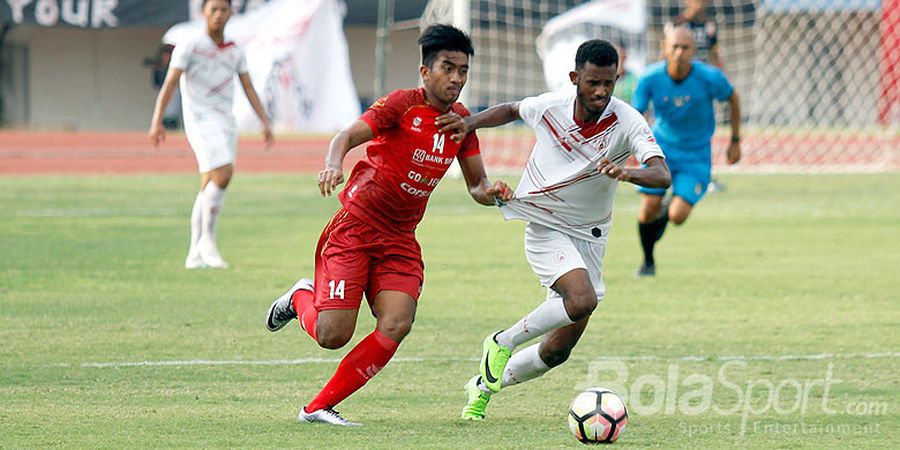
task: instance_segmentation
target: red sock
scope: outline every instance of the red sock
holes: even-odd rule
[[[306,412],[312,412],[323,408],[335,406],[359,389],[385,366],[395,353],[400,344],[376,330],[360,342],[343,358],[334,375],[318,395],[306,407]]]
[[[295,291],[291,298],[291,302],[301,324],[301,328],[313,338],[317,343],[317,325],[318,313],[313,304],[314,293],[303,289]]]

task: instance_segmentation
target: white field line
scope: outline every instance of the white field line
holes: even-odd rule
[[[71,209],[33,209],[17,211],[7,214],[3,214],[4,217],[29,218],[81,218],[104,217],[167,217],[183,215],[181,210],[169,208],[143,208],[127,209],[95,208],[85,209],[73,208]]]
[[[143,367],[178,366],[224,366],[228,365],[251,366],[278,366],[301,365],[332,363],[339,363],[342,358],[314,358],[262,360],[251,360],[243,359],[221,360],[198,359],[190,360],[156,360],[113,362],[88,362],[77,364],[62,363],[49,366],[48,367],[110,368]],[[479,361],[479,358],[406,357],[398,357],[391,359],[392,363],[427,362],[434,362],[447,361],[451,362],[474,361]]]
[[[880,352],[876,353],[830,353],[783,355],[743,355],[721,356],[702,356],[696,355],[669,357],[652,355],[638,356],[600,356],[592,359],[586,358],[573,358],[577,361],[669,361],[673,362],[680,361],[694,362],[713,361],[725,362],[730,361],[809,361],[839,359],[881,359],[900,358],[900,352]],[[75,365],[71,364],[57,364],[52,367],[109,368],[182,366],[224,366],[228,365],[251,366],[282,366],[320,364],[327,363],[331,364],[340,362],[341,358],[301,358],[299,359],[252,360],[239,359],[227,360],[210,360],[206,359],[184,360],[156,360],[113,362],[87,362]],[[440,362],[476,362],[481,359],[477,357],[413,357],[394,357],[391,363]]]
[[[172,208],[88,208],[84,209],[76,208],[46,208],[44,209],[28,209],[1,213],[0,217],[29,218],[83,218],[106,217],[175,217],[188,215],[190,211],[186,209]],[[434,206],[427,209],[430,214],[445,214],[454,215],[473,212],[477,210],[478,206]],[[228,215],[247,216],[256,216],[261,212],[271,213],[271,210],[258,208],[243,208]]]

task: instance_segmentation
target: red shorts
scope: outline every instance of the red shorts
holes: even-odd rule
[[[424,278],[424,265],[421,255],[421,249],[413,232],[386,233],[372,227],[341,208],[322,232],[317,246],[315,264],[315,295],[314,304],[317,310],[344,309],[358,309],[364,293],[370,305],[378,293],[384,290],[404,292],[417,300],[420,294]]]

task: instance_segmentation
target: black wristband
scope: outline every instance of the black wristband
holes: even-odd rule
[[[740,136],[732,136],[731,138],[731,142],[734,143],[739,143],[741,139]]]

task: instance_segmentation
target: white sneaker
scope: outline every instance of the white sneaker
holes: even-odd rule
[[[305,290],[313,292],[313,280],[303,278],[297,281],[290,289],[275,300],[271,305],[269,309],[266,321],[266,326],[269,331],[274,332],[280,330],[292,320],[298,318],[298,314],[294,311],[291,299],[294,293],[299,290]]]
[[[187,269],[202,269],[207,268],[206,264],[198,253],[189,253],[185,260],[184,267]]]
[[[221,256],[215,244],[210,242],[205,243],[201,241],[200,248],[200,256],[208,268],[227,269],[229,265]]]
[[[227,269],[230,265],[222,259],[220,255],[204,255],[203,260],[207,267],[217,269]]]
[[[310,413],[307,412],[305,407],[303,407],[298,416],[298,421],[302,423],[323,423],[331,425],[344,426],[362,426],[362,423],[350,422],[345,419],[336,411],[329,407],[328,408],[320,409]]]
[[[726,191],[726,185],[723,183],[713,178],[709,183],[707,188],[708,192],[712,192],[713,193],[717,192],[721,193]]]

